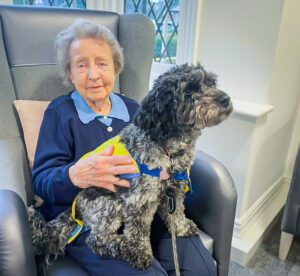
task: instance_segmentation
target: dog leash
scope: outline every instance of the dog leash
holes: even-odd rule
[[[180,276],[180,271],[178,259],[177,248],[176,240],[175,229],[174,217],[173,215],[176,210],[176,206],[177,188],[175,187],[170,185],[166,187],[165,192],[168,202],[168,211],[170,215],[171,219],[171,231],[172,247],[174,263],[175,268],[175,272],[176,276]]]

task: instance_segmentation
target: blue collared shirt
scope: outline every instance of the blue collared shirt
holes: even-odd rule
[[[83,124],[87,124],[96,118],[104,124],[108,126],[110,126],[114,117],[115,118],[125,121],[123,122],[129,122],[130,118],[128,110],[125,103],[124,102],[121,97],[114,93],[111,93],[110,97],[111,105],[112,105],[110,114],[106,116],[100,115],[95,112],[87,103],[83,97],[81,96],[79,92],[75,90],[71,95],[71,97],[73,100],[80,120]]]

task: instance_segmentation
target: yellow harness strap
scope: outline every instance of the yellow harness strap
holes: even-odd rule
[[[72,208],[71,217],[70,219],[74,221],[78,224],[76,228],[72,231],[67,242],[67,244],[69,244],[74,241],[81,232],[84,226],[84,222],[76,217],[76,210],[77,196],[72,203]]]
[[[188,177],[188,183],[185,185],[184,190],[185,188],[185,193],[187,193],[191,190],[190,185],[191,185],[190,174],[190,168],[187,169]]]

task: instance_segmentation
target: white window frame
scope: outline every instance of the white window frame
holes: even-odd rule
[[[200,61],[200,22],[202,7],[202,0],[181,0],[180,3],[179,23],[177,43],[176,60],[176,64],[178,65],[186,63],[195,64]],[[150,80],[149,85],[151,89],[152,83],[158,76],[175,65],[172,64],[153,62],[152,65]]]
[[[200,22],[201,18],[203,1],[201,0],[181,0],[180,4],[179,23],[180,21],[178,33],[177,47],[176,64],[191,63],[195,64],[200,61]]]
[[[107,11],[116,12],[120,14],[123,14],[124,12],[124,0],[86,0],[86,8],[89,9]]]
[[[185,63],[194,64],[200,61],[200,23],[202,8],[203,0],[181,0],[180,5],[179,22],[177,45],[176,64],[181,64]],[[91,9],[111,11],[116,12],[120,14],[124,14],[124,0],[113,0],[115,1],[107,0],[86,0],[87,9]],[[150,80],[150,88],[151,88],[153,81],[156,77],[169,69],[175,65],[171,64],[153,62],[152,65]]]

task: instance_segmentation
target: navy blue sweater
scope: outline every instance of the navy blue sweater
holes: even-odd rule
[[[68,172],[69,167],[82,157],[86,153],[93,150],[105,141],[117,135],[128,123],[118,119],[114,118],[111,125],[112,131],[108,131],[108,126],[95,119],[85,125],[80,121],[71,94],[59,97],[52,101],[45,112],[40,131],[32,173],[35,193],[43,199],[44,203],[40,209],[46,220],[50,220],[54,218],[61,212],[70,206],[80,189],[72,184]],[[120,95],[127,107],[130,117],[131,122],[139,107],[138,103],[126,97]]]

